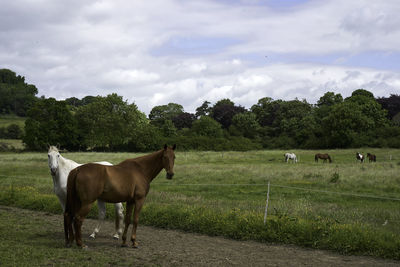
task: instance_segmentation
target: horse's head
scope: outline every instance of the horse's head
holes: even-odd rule
[[[53,146],[50,146],[48,152],[48,162],[49,166],[52,176],[55,176],[58,168],[58,162],[60,155],[59,151],[58,151],[57,147]]]
[[[173,145],[173,147],[168,147],[166,144],[164,147],[163,154],[163,158],[162,160],[164,169],[166,170],[166,178],[171,180],[174,175],[174,171],[173,170],[174,166],[175,156],[174,150],[176,149],[176,145]]]

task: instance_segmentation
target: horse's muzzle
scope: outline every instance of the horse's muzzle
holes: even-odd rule
[[[50,171],[51,171],[51,175],[53,176],[57,175],[56,174],[57,169],[53,168],[51,168]]]
[[[166,178],[168,179],[172,179],[174,175],[174,173],[166,173]]]

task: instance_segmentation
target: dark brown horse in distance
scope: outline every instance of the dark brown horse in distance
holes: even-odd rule
[[[325,164],[326,160],[329,160],[329,163],[333,162],[332,161],[330,156],[328,155],[330,154],[315,154],[315,162],[318,162],[318,159],[322,159]]]
[[[68,177],[67,188],[67,199],[66,210],[64,214],[64,226],[66,246],[71,246],[75,234],[75,239],[78,246],[85,247],[81,238],[81,230],[82,224],[91,207],[95,200],[99,199],[105,202],[117,203],[120,202],[126,202],[125,228],[122,237],[122,246],[127,246],[126,241],[127,233],[131,218],[133,208],[134,206],[134,215],[131,239],[133,247],[137,248],[136,235],[136,231],[138,223],[139,215],[145,199],[149,191],[151,181],[159,174],[162,169],[166,169],[167,179],[172,179],[174,174],[173,170],[175,158],[174,152],[176,145],[169,147],[166,144],[163,149],[148,155],[132,159],[128,159],[114,166],[108,166],[91,163],[79,166],[71,171]]]
[[[368,153],[367,152],[367,156],[369,160],[369,162],[376,162],[376,155]]]

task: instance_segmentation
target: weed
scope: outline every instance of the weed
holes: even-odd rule
[[[330,179],[330,183],[336,183],[338,182],[340,177],[339,173],[335,172],[334,172],[331,177]]]

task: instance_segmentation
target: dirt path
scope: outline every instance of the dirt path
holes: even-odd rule
[[[120,248],[120,241],[112,240],[113,224],[109,221],[104,224],[98,237],[94,240],[87,238],[94,225],[95,221],[89,219],[84,222],[83,233],[84,241],[92,252],[113,253],[119,265],[140,266],[325,266],[400,266],[400,262],[377,259],[368,257],[346,256],[336,254],[326,251],[306,249],[293,246],[273,245],[247,241],[238,241],[217,237],[213,237],[177,231],[160,229],[139,225],[138,232],[139,249],[125,248]],[[55,215],[8,207],[0,206],[0,212],[4,212],[11,216],[22,216],[38,220],[39,218],[46,222],[46,228],[42,231],[54,232],[58,241],[63,245],[62,220],[61,215]],[[135,259],[134,264],[130,263],[130,259]],[[106,264],[109,266],[114,264]]]

